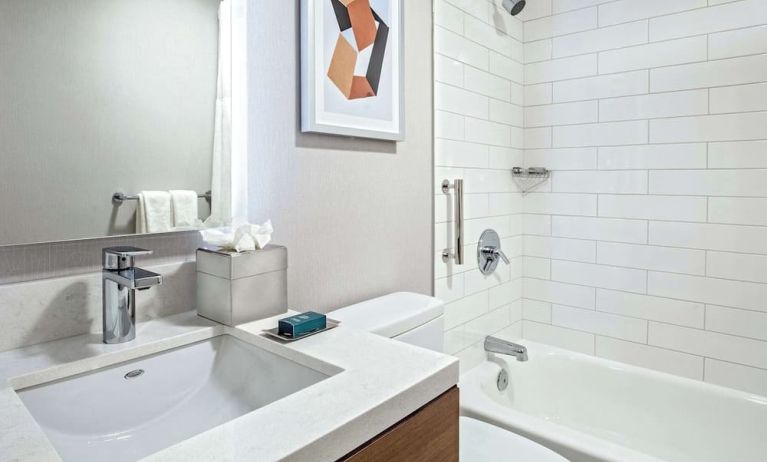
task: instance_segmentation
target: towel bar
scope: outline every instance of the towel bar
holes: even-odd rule
[[[112,197],[112,202],[118,205],[122,205],[123,202],[128,201],[136,201],[140,198],[137,195],[131,196],[121,192],[115,192]],[[205,193],[203,194],[198,194],[198,198],[203,199],[210,203],[212,195],[210,190]]]

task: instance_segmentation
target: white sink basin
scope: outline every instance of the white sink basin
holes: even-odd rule
[[[18,394],[32,415],[40,425],[64,461],[88,462],[93,461],[127,462],[139,459],[257,409],[325,379],[327,375],[251,345],[228,335],[224,335],[85,374],[22,390]]]

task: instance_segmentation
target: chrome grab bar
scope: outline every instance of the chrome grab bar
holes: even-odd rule
[[[464,206],[463,183],[463,179],[455,179],[452,185],[449,180],[445,179],[442,183],[442,189],[443,193],[449,193],[450,189],[454,189],[454,209],[455,237],[453,257],[457,265],[463,265],[464,261],[464,251],[463,247],[464,235]],[[443,253],[443,260],[447,261],[451,255],[447,249]]]

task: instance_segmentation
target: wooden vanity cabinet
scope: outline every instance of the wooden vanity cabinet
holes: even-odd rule
[[[347,462],[458,462],[459,456],[459,389],[454,387],[352,452],[340,460]]]

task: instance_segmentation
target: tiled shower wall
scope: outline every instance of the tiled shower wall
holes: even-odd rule
[[[524,77],[525,165],[554,169],[551,181],[524,198],[523,337],[582,352],[767,395],[767,111],[767,47],[767,0],[529,0],[524,26]],[[474,109],[481,106],[473,99],[465,108]]]
[[[483,354],[481,342],[486,334],[499,332],[516,337],[521,334],[522,218],[521,197],[514,186],[508,170],[523,161],[523,65],[522,22],[500,10],[500,6],[485,0],[435,0],[435,221],[435,289],[436,295],[446,301],[446,351],[460,357],[463,369],[481,361]],[[443,194],[439,186],[443,179],[465,179],[465,265],[459,266],[442,262],[441,251],[453,245],[453,194]],[[511,265],[501,265],[493,276],[483,277],[476,265],[476,244],[482,231],[489,228],[495,229],[501,237],[504,251],[511,259]]]

